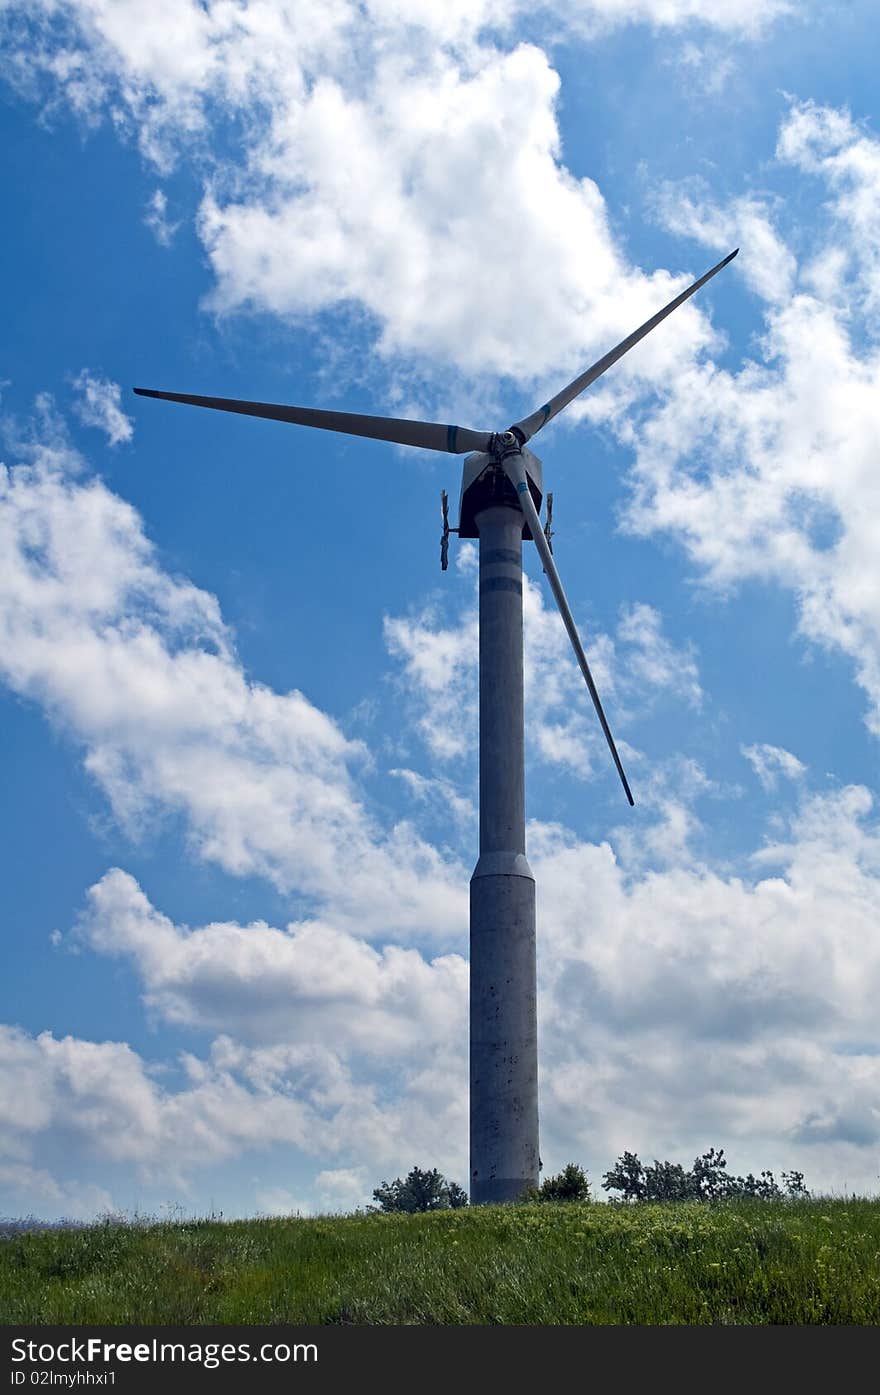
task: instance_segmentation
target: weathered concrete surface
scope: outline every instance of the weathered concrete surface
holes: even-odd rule
[[[518,508],[492,505],[477,515],[480,551],[480,856],[470,886],[470,1189],[472,1204],[512,1200],[538,1181],[537,1040],[535,946],[535,885],[525,854],[523,674],[522,625],[522,513]]]

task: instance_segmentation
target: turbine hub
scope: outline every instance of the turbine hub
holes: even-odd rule
[[[511,454],[519,454],[522,446],[522,439],[516,431],[509,430],[502,433],[495,433],[492,439],[491,453],[496,460],[500,462]]]

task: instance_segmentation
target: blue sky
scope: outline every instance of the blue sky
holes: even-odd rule
[[[880,141],[868,5],[718,0],[585,0],[540,11],[506,0],[461,4],[280,0],[146,5],[128,0],[3,5],[3,315],[0,597],[4,995],[0,1033],[0,1212],[92,1216],[103,1209],[262,1212],[351,1208],[415,1162],[467,1179],[467,881],[476,856],[475,548],[452,539],[449,571],[439,571],[439,490],[458,500],[460,460],[134,398],[133,385],[445,420],[497,430],[531,410],[737,244],[740,257],[544,432],[535,444],[555,499],[556,556],[638,803],[629,812],[532,549],[526,548],[528,853],[538,879],[542,1159],[551,1171],[576,1158],[597,1182],[623,1149],[684,1161],[723,1145],[735,1170],[800,1168],[815,1189],[876,1191],[880,1134],[880,824],[876,809],[880,692],[880,358]]]

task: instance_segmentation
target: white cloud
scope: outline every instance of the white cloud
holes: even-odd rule
[[[615,242],[603,196],[591,178],[575,178],[563,164],[555,107],[560,79],[536,44],[518,41],[515,24],[532,12],[521,0],[451,4],[296,0],[147,4],[142,0],[44,0],[35,5],[11,7],[13,70],[93,119],[108,109],[122,129],[135,129],[143,151],[160,169],[197,152],[205,188],[198,226],[216,278],[209,302],[220,313],[249,307],[296,319],[330,308],[365,311],[379,356],[403,355],[469,376],[510,375],[528,385],[524,408],[634,328],[704,267],[646,272],[631,264]],[[634,22],[748,38],[791,7],[779,0],[584,0],[545,8],[551,24],[588,32]],[[701,309],[690,303],[614,370],[616,383],[640,391],[680,371],[714,341]],[[243,156],[235,166],[210,155],[208,176],[203,173],[215,115],[240,121]],[[168,227],[162,193],[153,196],[152,225],[163,237]]]
[[[477,734],[476,679],[478,653],[476,610],[471,606],[454,627],[445,629],[436,608],[426,607],[416,614],[400,617],[385,617],[383,621],[384,640],[389,654],[401,663],[403,680],[413,696],[417,712],[416,725],[431,753],[442,761],[458,758],[474,747]]]
[[[169,247],[180,225],[169,220],[167,197],[161,189],[156,189],[148,201],[144,221],[146,225],[152,232],[161,246]]]
[[[559,83],[543,52],[524,44],[509,53],[482,52],[468,70],[441,53],[414,68],[411,55],[382,58],[368,97],[323,79],[304,102],[279,117],[259,171],[270,185],[235,201],[205,197],[200,228],[218,281],[210,303],[225,312],[245,305],[283,315],[300,315],[354,300],[376,321],[379,354],[415,356],[471,374],[505,374],[520,378],[565,371],[615,342],[686,284],[686,278],[629,269],[614,247],[603,199],[592,180],[574,180],[559,163],[559,137],[553,110]],[[648,343],[622,372],[652,377],[706,345],[711,337],[698,311],[684,313],[658,343]],[[515,219],[497,191],[513,184],[519,190]],[[341,149],[348,153],[345,162],[330,156]],[[500,244],[507,252],[501,259],[492,252]]]
[[[248,0],[232,9],[221,0],[53,0],[6,0],[3,11],[9,57],[7,78],[31,96],[39,94],[41,78],[48,84],[50,101],[61,94],[79,115],[95,119],[106,104],[118,123],[127,115],[136,125],[147,153],[167,156],[175,125],[177,140],[184,145],[206,129],[212,101],[223,100],[228,112],[288,103],[301,96],[315,73],[343,73],[355,84],[373,57],[406,47],[421,58],[443,49],[460,53],[514,40],[514,25],[537,8],[525,0],[372,0],[360,6],[349,0]],[[546,23],[588,34],[634,24],[754,39],[777,18],[796,12],[789,0],[575,0],[565,5],[551,2],[537,7]],[[802,18],[813,6],[803,3],[796,11]]]
[[[606,844],[590,845],[551,825],[530,826],[530,856],[537,875],[542,1154],[549,1168],[577,1155],[597,1175],[624,1149],[687,1161],[711,1144],[723,1146],[736,1169],[799,1167],[812,1187],[874,1190],[880,1126],[880,1045],[875,1014],[880,982],[880,827],[868,791],[855,787],[805,800],[783,837],[758,849],[745,876],[698,864],[685,854],[661,871],[627,864]],[[269,1197],[277,1182],[259,1182],[257,1201],[266,1210],[296,1204],[322,1210],[355,1204],[381,1176],[395,1175],[418,1160],[464,1178],[466,1141],[466,989],[463,965],[383,956],[323,926],[323,963],[317,941],[261,926],[176,927],[146,901],[131,878],[115,871],[98,883],[81,934],[97,953],[125,955],[158,1013],[208,1027],[224,1002],[233,1004],[236,1024],[251,1040],[218,1036],[205,1056],[186,1055],[179,1085],[123,1044],[0,1031],[0,1139],[9,1168],[38,1168],[69,1190],[100,1164],[181,1186],[203,1167],[284,1144],[298,1163],[317,1168],[312,1185]],[[390,1068],[377,1073],[356,1018],[370,1018],[363,1035],[383,1045]],[[289,997],[286,1021],[274,1005],[273,973]]]
[[[849,112],[805,102],[793,106],[780,131],[777,152],[778,159],[824,180],[834,195],[828,207],[834,221],[837,238],[818,253],[819,261],[826,264],[829,253],[836,256],[839,280],[845,284],[845,272],[850,270],[855,285],[866,299],[864,310],[874,315],[880,303],[880,141],[867,129],[854,122]]]
[[[683,701],[691,708],[699,710],[704,696],[700,685],[694,645],[689,643],[679,649],[670,642],[662,632],[662,617],[654,608],[644,603],[634,603],[631,607],[623,607],[616,633],[616,643],[623,651],[620,661],[626,671],[626,681],[631,693],[639,695],[639,705],[649,706],[655,694],[664,692]]]
[[[564,1161],[577,1145],[605,1168],[624,1149],[687,1162],[709,1144],[725,1146],[735,1166],[802,1167],[813,1186],[876,1188],[876,1148],[880,1138],[880,1047],[874,1005],[880,986],[880,949],[874,929],[880,917],[880,832],[867,790],[851,788],[829,797],[808,799],[792,824],[788,841],[763,848],[754,866],[773,869],[744,879],[687,861],[632,876],[608,846],[581,845],[558,829],[533,827],[529,854],[538,879],[543,1154]]]
[[[7,1182],[13,1195],[29,1180],[38,1182],[48,1207],[59,1214],[80,1186],[75,1177],[99,1166],[147,1184],[186,1188],[188,1179],[201,1168],[242,1155],[255,1155],[277,1144],[286,1145],[301,1161],[339,1159],[339,1169],[319,1169],[317,1194],[347,1194],[341,1179],[365,1166],[371,1176],[424,1149],[445,1170],[458,1162],[467,1122],[463,1094],[452,1087],[465,1068],[463,1042],[455,1055],[437,1052],[428,1071],[420,1065],[398,1072],[392,1096],[361,1075],[356,1076],[328,1046],[247,1048],[227,1037],[216,1038],[206,1058],[183,1057],[188,1078],[177,1088],[161,1083],[164,1072],[146,1062],[124,1043],[60,1039],[45,1031],[36,1037],[6,1025],[0,1029],[0,1144],[9,1160]],[[18,1097],[23,1081],[39,1093],[40,1109],[20,1109]],[[257,1203],[267,1203],[266,1187],[257,1187]],[[33,1159],[38,1152],[41,1166],[34,1172]]]
[[[458,759],[474,749],[477,738],[477,612],[469,605],[450,626],[434,604],[408,616],[384,618],[384,631],[387,650],[401,665],[401,681],[409,695],[416,725],[431,755],[440,760]],[[554,602],[539,583],[524,575],[523,601],[525,698],[528,740],[533,754],[551,765],[562,766],[583,778],[589,778],[598,759],[603,770],[606,748],[584,681]],[[580,630],[595,681],[614,730],[627,727],[635,712],[646,713],[662,695],[680,699],[697,708],[703,700],[693,646],[676,647],[662,632],[662,617],[651,606],[638,602],[622,610],[614,638],[582,624]]]
[[[564,9],[573,22],[585,25],[588,31],[605,30],[625,24],[644,23],[663,29],[679,28],[694,24],[716,29],[726,34],[747,37],[757,37],[777,18],[796,12],[791,0],[730,0],[573,0]],[[809,10],[810,5],[801,6],[801,14]]]
[[[741,747],[742,753],[751,764],[759,781],[765,790],[770,791],[776,788],[779,776],[793,780],[798,779],[806,773],[806,766],[794,755],[783,748],[767,743],[759,743]]]
[[[857,128],[847,114],[795,103],[781,127],[778,158],[823,181],[830,196],[808,229],[775,228],[783,206],[761,209],[753,197],[724,208],[693,202],[693,186],[686,187],[679,209],[667,192],[661,205],[671,226],[716,246],[743,229],[743,251],[734,266],[764,299],[765,332],[754,356],[734,372],[706,363],[673,379],[664,402],[630,438],[638,450],[627,526],[641,535],[663,530],[678,538],[708,584],[730,590],[748,578],[783,585],[796,595],[801,636],[849,659],[869,701],[867,720],[871,731],[880,733],[880,581],[875,563],[880,545],[880,480],[875,442],[880,438],[880,364],[874,322],[880,206],[880,141]]]
[[[366,1205],[376,1179],[368,1182],[363,1169],[332,1169],[319,1172],[313,1182],[313,1198],[306,1200],[282,1186],[265,1186],[257,1189],[256,1196],[259,1211],[265,1215],[276,1216],[349,1213]]]
[[[83,369],[74,381],[74,386],[81,396],[75,405],[75,409],[80,419],[85,425],[95,427],[105,433],[111,446],[130,441],[133,436],[133,423],[121,410],[121,389],[119,385],[109,380],[97,377]]]
[[[457,954],[426,960],[416,950],[388,944],[378,951],[362,939],[325,921],[294,922],[284,930],[259,922],[255,924],[215,923],[191,929],[177,926],[151,905],[133,877],[114,868],[92,887],[76,936],[100,953],[129,958],[142,982],[146,1006],[163,1021],[227,1033],[250,1042],[331,1042],[339,1056],[375,1060],[405,1060],[414,1053],[440,1048],[448,1041],[464,1039],[467,963]]]
[[[327,1208],[331,1210],[350,1210],[360,1203],[371,1190],[363,1169],[330,1169],[319,1173],[315,1180],[316,1191]]]
[[[16,1028],[0,1028],[0,1135],[6,1152],[26,1158],[26,1141],[54,1124],[83,1142],[87,1152],[93,1144],[98,1144],[104,1157],[113,1162],[131,1162],[149,1153],[160,1127],[155,1088],[137,1055],[124,1043],[75,1042],[71,1037],[58,1041],[48,1032],[34,1039]],[[29,1090],[36,1091],[36,1098],[30,1099]]]
[[[8,1198],[7,1207],[17,1210],[17,1219],[29,1219],[37,1213],[36,1219],[55,1217],[77,1221],[93,1221],[98,1215],[114,1213],[115,1209],[111,1193],[101,1186],[60,1181],[46,1169],[15,1162],[0,1163],[0,1196]],[[24,1218],[19,1209],[22,1205],[30,1209]]]
[[[388,773],[402,782],[414,800],[438,813],[449,816],[462,827],[474,827],[477,816],[476,808],[473,801],[462,796],[450,779],[425,776],[411,769],[393,768]]]
[[[614,829],[611,838],[628,873],[655,868],[693,867],[701,865],[694,844],[703,832],[703,825],[695,811],[696,802],[708,796],[717,798],[722,793],[696,761],[680,757],[671,760],[656,762],[640,776],[638,797],[639,807],[649,818],[640,817],[634,825],[630,820]]]
[[[671,231],[725,252],[740,244],[744,250],[736,266],[751,289],[770,304],[781,304],[791,299],[797,266],[794,255],[782,240],[774,225],[771,210],[754,195],[739,198],[722,207],[714,203],[704,181],[692,180],[688,182],[662,185],[655,194],[655,207],[662,222]]]
[[[36,701],[84,749],[84,764],[133,836],[150,820],[177,813],[185,819],[192,851],[236,875],[264,875],[280,888],[319,898],[325,911],[365,933],[439,934],[452,942],[465,927],[465,871],[452,867],[405,822],[379,830],[367,810],[354,774],[365,765],[366,751],[296,690],[282,695],[245,678],[214,597],[163,570],[134,510],[97,480],[78,480],[81,461],[60,442],[34,448],[33,463],[2,470],[0,491],[0,676],[12,690]]]
[[[683,43],[674,61],[686,75],[689,88],[715,97],[721,92],[736,69],[736,62],[732,53],[724,49],[718,42],[701,44],[689,40]]]
[[[258,1213],[272,1217],[293,1215],[307,1217],[312,1214],[312,1207],[310,1202],[297,1196],[288,1189],[280,1186],[258,1186],[255,1195]]]

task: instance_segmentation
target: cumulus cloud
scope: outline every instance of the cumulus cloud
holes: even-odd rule
[[[829,255],[834,256],[839,279],[853,281],[866,298],[865,311],[875,313],[880,300],[880,143],[870,129],[857,123],[847,110],[826,107],[810,101],[794,104],[780,131],[777,149],[778,159],[825,181],[833,196],[826,209],[840,238],[816,251],[820,272],[827,271]]]
[[[35,1037],[15,1027],[0,1027],[0,1142],[11,1160],[9,1180],[15,1187],[24,1181],[38,1151],[43,1192],[51,1206],[53,1185],[60,1186],[55,1211],[74,1190],[53,1181],[60,1172],[84,1173],[98,1163],[149,1184],[169,1184],[183,1189],[193,1172],[217,1162],[282,1144],[316,1167],[316,1158],[339,1160],[339,1172],[353,1174],[366,1158],[373,1169],[391,1166],[419,1146],[451,1166],[467,1126],[462,1094],[450,1088],[463,1063],[438,1054],[429,1073],[419,1067],[398,1074],[396,1092],[389,1100],[374,1082],[353,1071],[327,1046],[248,1048],[228,1037],[217,1037],[206,1057],[184,1056],[185,1080],[177,1087],[162,1083],[161,1072],[124,1043],[87,1041],[69,1036],[59,1039],[47,1031]],[[18,1095],[24,1081],[39,1093],[39,1108],[22,1108]],[[322,1167],[319,1192],[347,1190]]]
[[[541,51],[522,44],[509,53],[487,52],[471,72],[443,54],[414,70],[410,56],[383,57],[368,99],[326,79],[316,83],[300,110],[286,114],[260,167],[271,188],[241,199],[220,201],[209,194],[202,205],[201,230],[218,283],[209,303],[223,311],[248,306],[283,315],[299,315],[353,301],[365,309],[377,326],[380,354],[426,357],[464,372],[531,378],[597,356],[685,286],[687,277],[629,269],[614,245],[604,201],[591,179],[574,180],[559,163],[559,137],[553,109],[560,81]],[[647,344],[622,372],[652,377],[701,349],[711,338],[698,310],[683,315],[660,342]],[[496,191],[512,184],[518,189],[516,217]],[[345,149],[346,161],[330,157]]]
[[[130,441],[133,436],[133,423],[121,409],[121,388],[117,383],[95,376],[83,369],[74,381],[74,387],[80,395],[75,405],[75,409],[80,419],[85,425],[94,427],[104,432],[111,446]]]
[[[3,470],[0,485],[0,676],[12,690],[37,702],[83,749],[86,768],[110,801],[115,814],[134,837],[150,821],[173,813],[184,818],[194,853],[234,874],[267,876],[278,888],[318,898],[340,918],[365,929],[460,937],[466,922],[463,869],[453,867],[405,821],[381,830],[369,814],[357,777],[366,765],[366,750],[298,691],[281,694],[245,678],[214,596],[163,569],[134,509],[95,479],[79,479],[82,462],[61,441],[52,447],[35,446],[31,462]]]
[[[614,1159],[624,1148],[688,1161],[705,1145],[722,1142],[745,1166],[802,1167],[816,1187],[841,1187],[843,1178],[873,1192],[880,1130],[880,1046],[873,1007],[880,984],[880,831],[868,791],[855,786],[829,796],[808,798],[790,825],[789,836],[757,850],[751,876],[739,877],[688,861],[633,876],[608,845],[584,845],[557,828],[533,826],[529,853],[538,877],[543,1156],[578,1139],[586,1156]]]
[[[232,8],[221,0],[147,5],[141,0],[45,0],[35,5],[6,7],[11,73],[93,119],[109,110],[120,128],[134,130],[146,156],[161,170],[197,150],[204,184],[198,227],[216,279],[208,302],[218,314],[251,308],[298,320],[319,311],[357,307],[387,368],[400,357],[467,376],[509,375],[527,385],[524,410],[635,327],[704,268],[699,264],[647,270],[631,264],[615,240],[603,196],[591,178],[575,178],[563,163],[556,109],[560,80],[542,49],[518,37],[517,22],[531,12],[520,0],[483,0],[477,4],[418,4],[251,0]],[[750,36],[789,6],[764,0],[582,0],[576,5],[546,7],[553,22],[587,32],[633,22]],[[692,302],[614,370],[617,383],[637,393],[680,371],[714,343],[704,312]],[[240,123],[242,160],[219,159],[209,140],[216,115]],[[163,193],[155,193],[147,219],[160,237],[171,236]]]
[[[515,24],[536,9],[524,0],[372,0],[358,6],[351,0],[246,0],[232,10],[220,0],[153,0],[7,0],[2,12],[8,56],[6,75],[24,93],[53,101],[63,97],[78,115],[95,120],[112,103],[113,120],[133,122],[146,151],[155,159],[169,158],[175,137],[182,146],[206,130],[213,102],[223,100],[228,112],[294,103],[317,72],[344,74],[355,84],[373,56],[406,46],[421,58],[443,48],[462,54],[480,47],[514,42]],[[578,0],[562,5],[551,2],[537,8],[546,20],[588,34],[634,24],[751,38],[794,9],[789,0]]]
[[[667,196],[662,205],[671,226],[718,247],[743,230],[743,251],[735,266],[761,297],[765,331],[755,354],[734,371],[708,363],[693,367],[670,384],[665,401],[639,425],[631,502],[626,515],[627,527],[642,535],[663,531],[678,539],[708,585],[731,590],[748,578],[783,585],[796,595],[800,636],[850,660],[868,700],[867,722],[874,734],[880,732],[880,583],[875,562],[880,546],[880,487],[875,444],[880,434],[880,366],[873,315],[880,188],[880,142],[844,113],[795,103],[781,126],[777,156],[821,183],[828,198],[808,231],[784,228],[780,209],[769,198],[762,213],[753,197],[722,207],[693,201],[693,187],[687,186],[678,210]],[[747,230],[759,231],[754,248],[745,245]]]
[[[477,739],[477,612],[470,604],[451,625],[435,604],[409,615],[385,618],[384,631],[387,650],[400,664],[400,679],[408,695],[416,725],[431,755],[442,761],[459,758],[473,750]],[[536,582],[524,575],[523,601],[525,698],[529,741],[535,758],[588,779],[598,761],[603,771],[606,748],[580,671],[555,603]],[[641,602],[623,608],[613,637],[582,623],[581,630],[592,672],[615,732],[651,709],[660,697],[678,698],[697,709],[703,697],[693,645],[676,646],[663,634],[662,617],[650,606]]]
[[[875,1012],[880,985],[880,825],[868,791],[851,786],[826,796],[807,796],[786,829],[758,848],[739,875],[681,857],[662,870],[629,863],[608,844],[586,844],[553,824],[530,825],[530,856],[537,875],[542,1155],[550,1167],[574,1152],[598,1175],[624,1148],[688,1161],[710,1143],[725,1146],[735,1168],[802,1168],[813,1188],[874,1188],[880,1128],[880,1047]],[[0,1140],[10,1167],[80,1177],[95,1160],[182,1185],[205,1166],[283,1143],[299,1163],[316,1169],[312,1186],[269,1197],[270,1182],[259,1184],[262,1209],[332,1209],[365,1199],[359,1188],[425,1157],[452,1177],[466,1175],[466,972],[462,961],[448,957],[428,962],[409,952],[378,952],[331,927],[177,926],[150,904],[131,877],[117,869],[95,886],[78,935],[97,954],[121,957],[132,969],[154,1014],[209,1032],[227,1010],[235,1031],[216,1036],[206,1054],[185,1053],[180,1083],[123,1044],[0,1031]]]
[[[362,939],[325,921],[298,922],[281,929],[264,924],[214,923],[196,928],[178,927],[152,906],[134,878],[120,869],[113,869],[88,891],[88,907],[79,924],[78,938],[100,953],[128,958],[136,969],[148,1008],[166,1022],[231,1033],[246,1042],[332,1042],[338,1054],[379,1060],[402,1059],[419,1050],[429,1051],[451,1039],[462,1040],[465,1031],[466,963],[459,955],[445,955],[428,962],[418,951],[389,944],[378,950]]]

